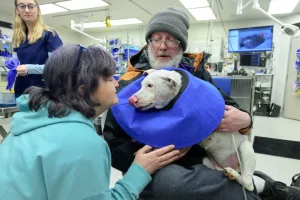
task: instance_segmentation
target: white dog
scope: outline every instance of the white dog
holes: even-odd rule
[[[248,140],[247,136],[241,134],[237,132],[233,133],[221,133],[215,132],[199,144],[203,148],[206,150],[208,157],[203,158],[203,164],[212,169],[224,170],[225,174],[232,180],[235,180],[242,185],[249,191],[253,191],[254,188],[252,178],[255,168],[256,163],[255,158],[255,154],[251,144]],[[138,109],[145,110],[152,108],[160,109],[168,105],[176,96],[180,90],[181,86],[181,75],[175,71],[159,70],[157,71],[152,69],[145,72],[143,72],[148,74],[142,82],[142,86],[141,89],[129,98],[129,103]],[[241,171],[241,175],[237,173]],[[238,157],[240,158],[240,164]]]

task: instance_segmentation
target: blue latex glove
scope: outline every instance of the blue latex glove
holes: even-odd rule
[[[20,64],[19,60],[17,59],[10,59],[12,60],[7,60],[5,63],[6,67],[9,69],[10,69],[8,73],[7,78],[8,84],[6,88],[7,90],[11,90],[11,88],[12,88],[15,81],[16,75],[17,75],[17,71],[16,69]]]

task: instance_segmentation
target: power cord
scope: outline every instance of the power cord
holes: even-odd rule
[[[239,154],[239,153],[237,149],[239,147],[237,147],[235,139],[234,134],[232,134],[232,138],[234,145],[234,146],[238,160],[238,161],[240,165],[241,172],[241,176],[243,175],[242,170],[243,172],[244,167],[243,169],[244,165],[243,167]],[[244,196],[245,200],[247,200],[246,191],[244,185],[242,185],[243,191]],[[243,178],[242,181],[244,181]]]
[[[217,8],[218,12],[222,25],[224,31],[228,39],[230,47],[231,47],[232,50],[233,48],[231,41],[230,42],[229,37],[226,30],[222,16],[219,8],[219,1],[217,1]],[[239,56],[235,53],[234,54],[236,57],[238,61],[239,63],[240,61],[240,60]],[[243,70],[244,69],[245,70],[243,66],[241,66]]]

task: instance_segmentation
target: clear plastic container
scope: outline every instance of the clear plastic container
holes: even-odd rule
[[[300,71],[300,61],[296,61],[295,63],[295,67],[296,71]]]
[[[298,96],[300,96],[300,81],[294,81],[293,84],[293,93]]]
[[[10,104],[14,105],[16,103],[15,98],[15,94],[13,93],[0,93],[0,104]]]
[[[296,53],[298,59],[300,59],[300,49],[298,49]]]

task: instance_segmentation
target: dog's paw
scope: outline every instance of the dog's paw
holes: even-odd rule
[[[224,168],[224,173],[230,180],[234,180],[238,178],[238,176],[240,176],[238,172],[233,169],[229,167],[225,167],[227,168]]]
[[[244,185],[245,189],[251,192],[254,190],[254,186],[252,182],[251,184],[248,185]]]
[[[253,180],[252,182],[252,177],[246,176],[248,177],[243,176],[245,177],[242,177],[243,185],[245,189],[249,191],[253,191],[254,189]]]

